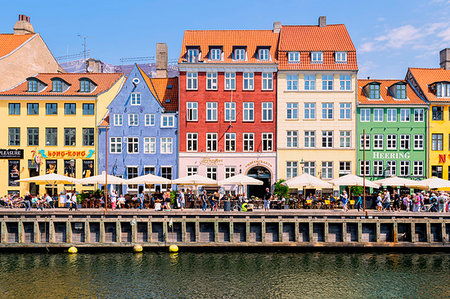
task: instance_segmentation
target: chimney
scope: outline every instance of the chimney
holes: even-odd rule
[[[157,43],[156,46],[156,78],[167,78],[168,76],[168,53],[167,44],[165,43]]]
[[[318,26],[321,27],[326,27],[326,16],[321,16],[319,17]]]
[[[277,22],[273,22],[273,33],[280,33],[281,29],[282,25],[281,27],[281,22],[275,21]]]
[[[15,25],[13,29],[14,31],[14,35],[20,35],[31,34],[35,34],[34,29],[30,22],[30,17],[25,15],[19,15],[19,19],[15,24]]]
[[[86,60],[86,72],[89,73],[102,73],[103,71],[102,63],[100,60],[92,59],[94,58],[90,58]]]
[[[450,70],[450,48],[447,48],[440,51],[440,67],[446,70]]]

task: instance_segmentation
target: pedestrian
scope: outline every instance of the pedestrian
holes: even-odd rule
[[[181,209],[181,211],[184,211],[185,205],[185,200],[184,189],[180,189],[182,190],[179,192],[178,200],[179,206]]]
[[[139,209],[142,210],[144,206],[144,201],[145,197],[143,191],[143,190],[139,193],[138,197],[139,203]]]
[[[211,207],[211,211],[215,211],[215,194],[211,194],[209,198],[210,203]]]
[[[347,208],[348,200],[348,195],[346,191],[344,189],[342,196],[341,194],[341,199],[343,207],[343,211],[348,211],[348,206]]]
[[[356,204],[356,205],[358,212],[360,211],[362,204],[362,196],[360,193],[357,199]]]
[[[379,212],[383,211],[382,210],[382,194],[383,193],[379,192],[376,200],[377,210]]]
[[[264,211],[269,211],[270,209],[270,202],[272,198],[272,194],[270,193],[270,189],[268,188],[266,188],[266,191],[263,198],[264,207]]]
[[[24,198],[25,210],[26,211],[31,211],[31,204],[32,198],[29,192],[27,192]]]
[[[447,197],[445,193],[443,192],[441,192],[441,194],[439,198],[438,198],[439,200],[438,207],[439,205],[438,212],[445,212],[445,204],[447,200]]]
[[[112,210],[115,210],[116,209],[117,199],[117,192],[114,190],[112,190],[111,195],[111,206]]]
[[[207,193],[205,189],[200,195],[200,198],[202,206],[202,211],[206,211],[207,209]]]
[[[69,210],[75,209],[73,210],[77,211],[78,210],[77,203],[77,193],[74,191],[72,194],[72,196],[70,200],[70,206]]]
[[[52,197],[48,194],[45,194],[44,196],[50,208],[54,208],[54,201]]]
[[[171,189],[169,188],[168,187],[165,193],[164,191],[163,197],[164,203],[164,207],[166,211],[170,211],[171,209],[170,205],[171,199]]]
[[[396,190],[394,190],[393,193],[393,201],[394,199],[393,206],[393,210],[396,211],[400,211],[400,196]]]

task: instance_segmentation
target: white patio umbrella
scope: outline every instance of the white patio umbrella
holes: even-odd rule
[[[197,174],[193,175],[182,177],[172,181],[173,184],[180,185],[195,185],[193,186],[202,185],[217,185],[217,181]]]
[[[433,189],[450,188],[450,181],[435,177],[432,177],[421,181],[421,183],[424,183],[428,189]]]
[[[310,175],[306,173],[303,173],[302,175],[292,178],[284,182],[284,184],[291,188],[332,188],[333,186],[329,183],[318,178]]]
[[[68,184],[79,183],[80,180],[62,175],[57,175],[59,174],[51,173],[53,174],[48,174],[39,176],[31,177],[19,180],[17,181],[20,182],[33,182],[37,184],[46,184],[51,185],[64,184]]]
[[[399,178],[399,177],[394,176],[392,177],[375,181],[373,182],[381,186],[403,187],[416,188],[422,188],[426,187],[425,183],[419,182],[421,181],[416,181],[403,178]]]
[[[172,182],[171,180],[158,176],[152,174],[148,174],[146,175],[145,175],[133,178],[126,181],[126,184],[145,184],[149,185],[154,184],[171,184]]]
[[[364,186],[364,179],[361,177],[352,174],[348,174],[343,176],[336,179],[331,180],[330,183],[334,184],[336,186]],[[374,188],[378,188],[381,187],[377,184],[369,180],[365,179],[365,186],[368,187]]]
[[[219,185],[237,185],[241,186],[248,185],[262,185],[265,183],[262,181],[242,174],[238,174],[238,175],[233,176],[223,180],[219,181]]]
[[[78,180],[80,184],[106,184],[106,180],[108,185],[111,184],[115,184],[119,185],[122,184],[126,184],[127,182],[126,180],[109,174],[107,176],[105,172],[101,172],[103,173],[100,175],[90,177]]]

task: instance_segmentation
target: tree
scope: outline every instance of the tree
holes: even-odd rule
[[[280,179],[275,185],[274,190],[274,194],[279,195],[277,196],[287,198],[289,193],[289,187],[285,185],[281,184],[286,180]]]
[[[351,186],[350,188],[350,192],[352,195],[356,195],[363,194],[364,189],[363,188],[362,186]]]

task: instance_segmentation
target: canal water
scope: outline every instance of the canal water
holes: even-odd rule
[[[4,253],[0,254],[0,298],[7,298],[159,298],[349,298],[450,298],[450,253],[429,253],[425,252],[420,254],[392,253],[276,253],[181,253],[177,255],[149,252],[139,254],[127,253],[115,253],[79,254],[75,255],[31,253],[20,254]]]

